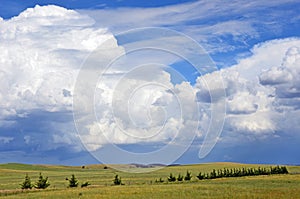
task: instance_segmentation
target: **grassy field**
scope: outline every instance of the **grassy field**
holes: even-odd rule
[[[84,168],[80,167],[37,165],[9,164],[4,164],[0,165],[0,197],[3,198],[134,198],[233,198],[300,198],[300,166],[288,166],[289,175],[282,175],[258,176],[232,178],[223,178],[211,180],[205,180],[199,181],[195,176],[200,172],[204,173],[209,172],[213,169],[234,168],[239,168],[244,167],[248,168],[267,167],[271,165],[253,165],[230,163],[212,163],[206,164],[175,166],[166,167],[162,169],[151,172],[146,168],[128,168],[132,173],[122,172],[112,169],[108,164],[108,169],[104,169],[104,165],[89,165]],[[33,182],[37,181],[40,171],[44,177],[48,175],[51,186],[45,190],[39,190],[21,191],[20,186],[24,178],[27,173]],[[176,176],[185,174],[187,170],[192,171],[193,179],[189,182],[176,182],[168,183],[166,179],[171,172]],[[69,178],[74,173],[80,183],[87,181],[91,182],[91,186],[84,188],[67,188],[68,184],[67,177]],[[123,186],[112,186],[114,177],[117,173],[122,178]],[[155,179],[163,178],[165,183],[155,183]],[[121,166],[126,167],[126,165]]]

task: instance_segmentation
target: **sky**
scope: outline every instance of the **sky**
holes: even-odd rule
[[[255,0],[250,2],[239,0],[225,2],[220,0],[180,1],[173,0],[161,1],[107,0],[23,1],[0,0],[0,116],[0,163],[15,162],[27,163],[79,165],[100,163],[140,163],[185,164],[209,162],[225,162],[288,164],[299,164],[300,128],[300,15],[300,1],[282,0],[272,2]]]

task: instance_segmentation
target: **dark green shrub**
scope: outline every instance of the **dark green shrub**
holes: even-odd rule
[[[161,178],[160,177],[158,181],[156,178],[155,183],[163,183],[165,181]]]
[[[29,178],[28,174],[26,174],[24,181],[21,185],[20,183],[22,189],[32,189],[33,185],[32,185],[30,177]]]
[[[69,180],[69,186],[67,187],[74,188],[72,187],[77,187],[78,185],[78,181],[73,173],[71,177]]]
[[[192,177],[191,172],[187,171],[186,176],[184,178],[185,181],[190,181]]]
[[[40,189],[46,189],[49,185],[50,187],[50,183],[48,181],[48,177],[44,178],[41,174],[40,172],[39,177],[39,178],[35,185],[35,188]]]
[[[88,183],[90,182],[86,182],[82,184],[81,183],[81,188],[86,187],[92,184]]]
[[[199,180],[203,180],[204,178],[204,174],[203,176],[201,172],[198,172],[200,173],[196,176]]]
[[[288,174],[289,173],[286,167],[287,166],[282,166],[281,169],[281,174]]]
[[[210,174],[210,178],[212,179],[215,179],[217,176],[216,170],[214,168]]]
[[[123,185],[121,179],[118,175],[116,175],[114,180],[113,181],[114,185]]]
[[[175,182],[176,181],[176,177],[172,175],[174,174],[170,173],[170,177],[169,175],[168,180],[170,182]]]
[[[177,181],[183,181],[183,177],[180,173],[177,178]]]

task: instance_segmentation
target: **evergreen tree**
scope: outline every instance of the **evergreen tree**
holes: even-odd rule
[[[39,178],[35,185],[35,188],[40,189],[44,189],[48,187],[49,185],[50,187],[50,183],[48,181],[48,177],[44,178],[41,174],[40,172],[39,177]]]
[[[203,180],[204,178],[204,174],[203,176],[201,172],[198,172],[200,173],[196,176],[199,180]]]
[[[174,176],[173,175],[171,172],[168,178],[168,181],[171,182],[175,182],[176,181],[176,177]]]
[[[183,177],[180,173],[177,178],[177,181],[183,181]]]
[[[184,178],[185,181],[190,181],[192,177],[191,172],[187,171],[186,176]]]
[[[69,180],[69,187],[71,188],[79,186],[78,185],[78,181],[73,173],[71,177]]]
[[[121,178],[117,175],[116,175],[114,180],[113,181],[114,185],[122,185],[122,183]]]
[[[29,178],[28,174],[26,174],[24,181],[21,185],[20,183],[22,189],[32,189],[33,185],[32,185],[30,177]]]
[[[246,170],[247,169],[243,168],[242,167],[241,176],[246,176],[247,174]]]
[[[286,167],[287,166],[282,166],[281,169],[281,173],[284,174],[288,174],[289,173]]]
[[[227,169],[224,168],[223,172],[223,176],[225,177],[229,177],[227,175]]]
[[[158,183],[163,183],[165,181],[161,178],[160,177],[158,181],[156,178],[155,182]]]
[[[217,172],[217,177],[220,178],[224,177],[223,174],[222,170],[220,168]]]
[[[212,179],[215,179],[217,176],[216,171],[217,170],[213,169],[210,175],[211,180]]]
[[[92,184],[88,183],[90,182],[86,182],[82,184],[81,183],[81,188],[86,187]]]

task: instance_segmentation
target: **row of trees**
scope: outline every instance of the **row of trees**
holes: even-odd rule
[[[47,177],[44,178],[40,172],[37,182],[34,185],[31,181],[31,180],[27,173],[25,177],[25,178],[22,184],[20,184],[20,185],[22,189],[32,189],[33,187],[39,189],[45,189],[50,186],[50,184]],[[78,187],[79,183],[77,179],[73,173],[70,179],[67,178],[65,179],[69,181],[69,183],[68,187],[72,188],[74,187]],[[86,187],[90,185],[90,183],[89,182],[85,182],[81,184],[81,187]]]
[[[210,173],[200,173],[196,176],[199,180],[208,179],[213,179],[227,177],[232,177],[253,176],[260,175],[283,174],[288,174],[288,169],[284,166],[275,166],[277,167],[263,168],[232,168],[230,169],[226,168],[217,170],[213,169]],[[31,189],[34,187],[38,189],[45,189],[50,186],[50,184],[47,177],[43,177],[40,172],[38,180],[33,185],[30,178],[27,173],[24,182],[20,184],[22,189]],[[180,174],[176,177],[171,172],[167,180],[168,182],[183,181],[190,181],[192,178],[192,173],[189,171],[187,171],[185,176]],[[70,179],[66,178],[69,182],[68,187],[72,188],[74,187],[78,187],[79,183],[77,179],[73,173]],[[124,185],[120,176],[116,175],[113,181],[113,185]],[[81,187],[86,187],[90,185],[88,181],[81,184]],[[164,181],[161,177],[161,179],[154,181],[158,183],[163,183]]]
[[[34,187],[38,189],[44,189],[51,185],[50,184],[48,181],[48,177],[44,178],[40,172],[39,177],[36,183],[34,184],[32,184],[30,177],[26,174],[24,182],[21,184],[20,185],[22,189],[32,189]]]
[[[50,184],[47,177],[44,178],[40,172],[39,177],[39,178],[35,184],[32,183],[30,178],[27,173],[22,184],[20,184],[21,188],[24,189],[32,189],[33,187],[39,189],[45,189],[50,186]],[[79,183],[77,179],[74,174],[72,174],[70,179],[68,178],[65,179],[69,181],[69,183],[68,187],[71,188],[78,187]],[[118,175],[116,175],[113,181],[114,185],[125,185],[123,184],[121,179]],[[86,187],[90,185],[91,185],[88,181],[81,184],[81,187]]]
[[[208,179],[213,179],[227,177],[234,177],[251,176],[262,175],[283,174],[288,174],[288,169],[284,166],[275,166],[277,167],[263,168],[259,168],[261,167],[255,168],[234,168],[230,169],[226,168],[217,170],[213,169],[210,173],[201,173],[201,172],[196,176],[199,180]],[[177,177],[171,173],[167,179],[168,182],[183,181],[190,181],[192,178],[191,172],[187,171],[186,175],[184,176],[183,177],[180,173]],[[163,183],[164,181],[161,177],[160,179],[155,181],[157,183]]]
[[[225,169],[227,168],[217,170],[213,169],[210,173],[203,173],[202,175],[201,171],[196,177],[200,180],[207,179],[213,179],[227,177],[234,177],[253,176],[262,175],[281,174],[288,174],[288,171],[286,167],[284,166],[275,166],[277,167],[263,168],[259,168],[261,167],[255,168],[241,168]]]
[[[180,174],[179,174],[177,178],[171,173],[170,174],[168,178],[167,177],[168,182],[175,182],[176,180],[179,181],[184,181],[182,180],[186,181],[190,181],[192,178],[191,172],[187,171],[185,176],[184,176]],[[161,177],[158,181],[157,179],[156,182],[164,182]]]

